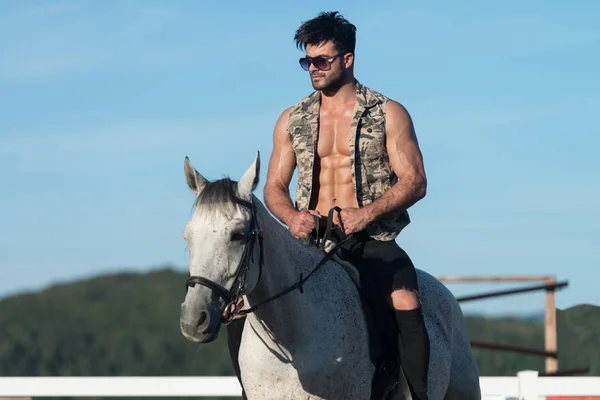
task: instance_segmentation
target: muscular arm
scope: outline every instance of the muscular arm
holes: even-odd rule
[[[273,136],[273,150],[269,161],[266,181],[263,192],[265,203],[267,207],[280,221],[289,226],[289,219],[295,212],[294,206],[289,194],[289,185],[296,166],[296,157],[287,133],[287,127],[290,108],[287,108],[281,115],[276,123]]]
[[[411,206],[424,197],[426,193],[427,181],[424,169],[422,154],[419,148],[413,124],[409,114],[403,106],[392,100],[388,100],[386,108],[386,145],[392,167],[399,180],[394,186],[378,199],[369,205],[364,207],[369,220],[373,221],[387,216],[405,211]]]

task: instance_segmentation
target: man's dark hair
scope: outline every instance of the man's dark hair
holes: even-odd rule
[[[318,45],[324,42],[332,41],[340,53],[354,53],[356,40],[356,27],[347,20],[337,11],[331,12],[322,12],[316,17],[303,23],[296,31],[294,38],[297,48],[305,50],[307,45]]]

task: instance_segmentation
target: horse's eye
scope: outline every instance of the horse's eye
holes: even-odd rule
[[[234,241],[239,241],[243,239],[244,238],[244,234],[241,232],[233,232],[231,236],[231,240]]]

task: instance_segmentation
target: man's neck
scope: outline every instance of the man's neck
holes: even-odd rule
[[[342,106],[352,102],[356,99],[356,84],[354,78],[339,87],[336,91],[332,92],[321,91],[321,105],[327,107],[333,107]]]

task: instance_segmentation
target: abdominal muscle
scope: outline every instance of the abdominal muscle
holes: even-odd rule
[[[336,206],[342,209],[358,207],[353,183],[349,143],[350,139],[350,127],[355,102],[352,100],[337,109],[322,107],[320,111],[320,123],[317,144],[317,152],[314,166],[311,199],[309,209],[318,211],[321,216],[326,217],[331,209]],[[334,223],[339,224],[338,214],[334,212]]]
[[[347,208],[357,208],[358,206],[352,179],[350,157],[339,153],[326,156],[325,158],[319,159],[316,166],[315,177],[319,176],[317,181],[313,183],[313,192],[310,208],[319,212],[320,215],[326,217],[332,207],[338,206],[342,209]],[[334,215],[334,223],[340,223],[337,219],[337,212]]]

